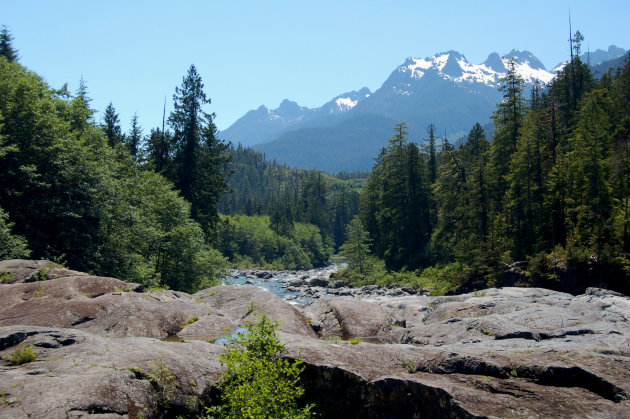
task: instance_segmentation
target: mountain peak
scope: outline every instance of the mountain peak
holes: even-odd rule
[[[546,70],[542,62],[529,51],[525,50],[524,51],[520,51],[516,49],[513,49],[503,57],[508,59],[512,58],[517,62],[522,65],[527,64],[534,70]]]
[[[492,70],[502,73],[506,71],[506,69],[498,53],[494,52],[492,52],[484,62],[483,65]]]

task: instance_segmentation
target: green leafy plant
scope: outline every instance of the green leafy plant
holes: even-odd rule
[[[352,337],[354,338],[349,339],[349,343],[353,345],[355,345],[361,343],[362,341],[361,339],[357,337]]]
[[[0,272],[0,283],[4,284],[8,284],[11,280],[13,278],[14,274],[10,272],[4,271],[5,272]]]
[[[516,369],[512,369],[510,372],[510,375],[514,377],[517,377],[517,371]]]
[[[179,329],[180,331],[186,327],[186,326],[194,323],[198,321],[199,320],[199,316],[195,315],[195,316],[190,317],[186,322],[180,325]]]
[[[159,406],[163,409],[168,410],[171,400],[175,394],[178,385],[175,376],[168,365],[161,358],[157,358],[146,370],[141,370],[145,377],[151,384],[157,393],[157,398]]]
[[[342,340],[341,337],[337,336],[333,336],[328,339],[329,344],[330,343],[333,344],[337,344],[341,343]]]
[[[296,403],[305,391],[299,384],[299,377],[304,368],[300,360],[292,362],[279,357],[285,348],[276,336],[276,332],[279,322],[271,320],[263,313],[257,323],[250,321],[246,323],[246,330],[229,337],[225,345],[226,353],[220,357],[222,363],[226,366],[226,370],[220,379],[217,386],[221,392],[222,405],[206,407],[208,417],[238,418],[307,418],[312,416],[312,404],[300,409]]]
[[[36,358],[36,354],[33,348],[33,345],[18,345],[14,350],[13,354],[5,356],[4,359],[16,365],[20,365],[26,363],[33,362]]]
[[[411,374],[415,373],[417,371],[418,367],[416,362],[417,361],[413,359],[411,360],[403,360],[403,364]]]

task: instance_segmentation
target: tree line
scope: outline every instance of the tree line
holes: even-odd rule
[[[210,103],[203,91],[203,85],[195,67],[191,66],[173,96],[174,111],[168,117],[169,131],[154,129],[145,148],[136,116],[128,135],[122,135],[113,105],[107,107],[103,124],[96,123],[85,81],[81,81],[78,91],[72,95],[64,85],[61,89],[52,89],[37,75],[20,64],[8,30],[4,26],[0,37],[0,234],[5,239],[0,247],[0,258],[32,257],[59,261],[74,269],[139,282],[148,286],[163,286],[186,291],[193,291],[216,283],[224,274],[227,262],[212,244],[218,216],[217,199],[227,188],[227,145],[216,138],[212,115],[203,112],[203,105]]]
[[[534,85],[528,98],[524,92],[525,85],[511,61],[500,87],[503,97],[492,117],[494,125],[493,140],[489,141],[483,128],[477,123],[471,130],[465,142],[457,148],[445,138],[437,139],[433,125],[428,128],[425,146],[421,148],[408,139],[405,123],[398,124],[388,146],[381,151],[362,193],[358,221],[352,224],[355,241],[344,246],[345,253],[353,255],[351,267],[358,269],[356,254],[368,244],[371,256],[381,259],[389,270],[422,271],[430,266],[447,267],[452,284],[478,278],[494,285],[503,285],[505,269],[516,261],[528,261],[524,279],[531,275],[551,287],[560,287],[558,273],[570,266],[578,267],[591,283],[606,281],[609,286],[628,292],[630,236],[629,226],[630,174],[630,65],[595,80],[588,67],[579,59],[579,47],[583,37],[577,32],[573,39],[572,58],[548,86]],[[370,259],[363,251],[362,265]],[[368,234],[359,241],[361,229]]]

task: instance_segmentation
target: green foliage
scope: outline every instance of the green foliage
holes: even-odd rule
[[[173,129],[172,146],[173,157],[171,162],[172,168],[166,172],[185,198],[191,203],[191,216],[200,223],[205,233],[211,238],[218,218],[217,202],[221,194],[226,191],[227,165],[228,160],[227,145],[216,137],[217,130],[212,120],[214,116],[202,110],[203,106],[211,102],[203,90],[204,85],[194,65],[191,65],[180,87],[176,87],[173,97],[174,109],[167,120]]]
[[[11,221],[10,223],[8,214],[0,207],[0,260],[11,259],[26,258],[30,255],[30,251],[27,247],[27,242],[23,237],[12,234],[12,230],[14,225]]]
[[[148,286],[167,286],[173,289],[193,291],[215,284],[224,275],[226,265],[223,257],[206,243],[202,229],[190,216],[190,205],[173,190],[173,185],[158,174],[142,169],[129,153],[121,147],[111,147],[102,129],[93,122],[85,83],[81,84],[77,97],[72,97],[65,88],[54,92],[36,75],[18,64],[0,58],[0,140],[0,206],[8,213],[13,225],[11,240],[3,241],[25,257],[26,247],[14,236],[23,236],[28,242],[32,258],[53,260],[65,254],[68,266],[74,269],[141,283]],[[7,234],[7,219],[3,216],[0,222],[0,234]]]
[[[228,180],[229,191],[220,199],[219,208],[222,213],[232,215],[236,214],[249,215],[268,215],[271,220],[271,227],[278,234],[288,236],[292,234],[296,222],[318,226],[324,243],[333,242],[336,250],[346,240],[345,233],[346,225],[358,213],[359,199],[359,191],[367,177],[366,173],[340,174],[344,179],[337,178],[315,171],[292,169],[274,162],[265,161],[262,154],[240,146],[231,149],[231,160],[229,168],[232,173]]]
[[[0,30],[0,57],[4,57],[10,62],[17,61],[19,57],[18,52],[13,46],[12,41],[13,41],[13,37],[6,26],[4,24]]]
[[[350,223],[347,228],[347,241],[340,247],[340,255],[345,256],[349,269],[357,269],[360,274],[364,274],[366,265],[370,256],[370,250],[369,246],[370,242],[369,235],[365,230],[359,217],[357,215]]]
[[[248,266],[269,267],[280,269],[309,269],[315,266],[323,266],[328,263],[332,250],[322,237],[318,228],[314,225],[296,222],[293,229],[287,236],[278,234],[272,227],[270,217],[266,216],[221,216],[217,234],[217,245],[220,251],[235,265],[244,267]]]
[[[176,392],[178,385],[175,375],[172,372],[169,366],[161,358],[157,358],[146,370],[139,370],[141,375],[142,375],[151,383],[157,394],[158,405],[162,411],[166,411],[170,408],[170,403]]]
[[[427,250],[431,232],[431,210],[430,193],[425,174],[425,158],[414,143],[408,143],[406,126],[403,122],[395,126],[395,136],[390,138],[388,147],[382,150],[364,189],[361,202],[361,219],[372,240],[372,252],[384,261],[389,269],[400,269],[404,267],[414,269],[428,264]]]
[[[304,393],[304,389],[299,384],[299,375],[304,369],[301,361],[290,361],[279,357],[284,350],[276,335],[276,330],[279,324],[262,314],[258,323],[247,322],[246,330],[228,338],[225,354],[220,356],[222,363],[227,367],[217,385],[221,392],[222,405],[207,408],[208,417],[233,418],[307,418],[312,416],[312,406],[298,407],[297,402]]]
[[[198,321],[199,320],[199,316],[195,315],[191,317],[186,321],[186,322],[180,325],[179,329],[180,331],[186,327],[186,326],[194,323]]]
[[[12,354],[5,356],[5,359],[15,365],[20,365],[26,363],[33,362],[36,358],[36,354],[33,348],[33,345],[26,345],[22,344],[17,346]]]
[[[530,262],[518,264],[517,285],[539,284],[558,288],[569,287],[576,291],[604,281],[625,294],[630,292],[627,264],[630,247],[630,84],[630,60],[618,74],[609,73],[599,81],[594,80],[587,66],[575,56],[544,92],[539,85],[533,85],[530,102],[523,97],[523,81],[517,74],[515,64],[511,62],[500,89],[504,96],[492,118],[495,126],[492,143],[488,142],[480,125],[474,126],[464,144],[457,148],[444,139],[439,154],[435,149],[435,137],[431,126],[426,151],[418,154],[406,140],[405,124],[397,125],[395,135],[379,156],[361,195],[361,220],[371,240],[371,250],[392,272],[373,264],[370,269],[357,269],[353,266],[342,274],[357,284],[399,282],[432,287],[436,295],[466,280],[478,280],[491,286],[502,286],[510,276],[505,276],[506,267],[516,261]],[[580,44],[582,36],[576,32],[575,41]],[[573,275],[569,267],[579,268]],[[565,285],[562,278],[572,278]]]

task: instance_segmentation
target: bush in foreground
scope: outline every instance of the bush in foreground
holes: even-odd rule
[[[276,330],[279,323],[262,314],[258,323],[248,322],[245,331],[228,338],[226,353],[219,358],[227,368],[217,385],[221,393],[221,405],[207,408],[207,418],[307,418],[312,417],[312,404],[301,409],[297,403],[300,397],[304,394],[304,390],[299,384],[299,376],[304,369],[300,360],[292,362],[279,357],[285,348],[276,335]]]

